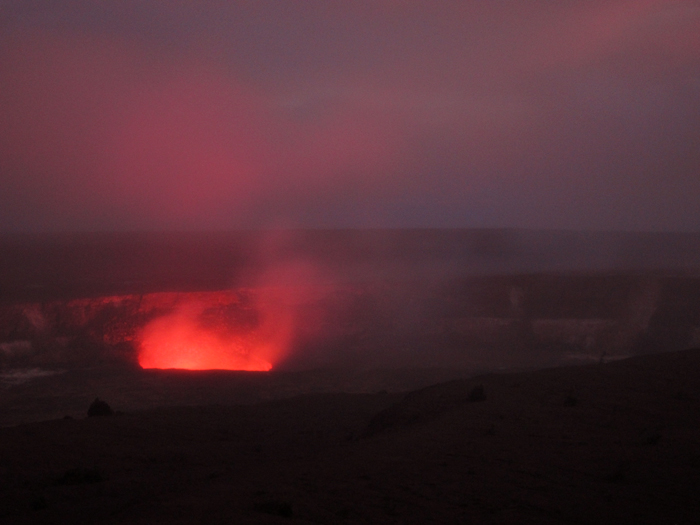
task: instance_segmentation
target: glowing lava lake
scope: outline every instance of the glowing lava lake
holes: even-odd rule
[[[268,371],[273,367],[268,358],[273,353],[271,347],[256,342],[252,334],[243,337],[230,334],[218,333],[210,328],[202,327],[194,312],[185,310],[157,318],[148,324],[139,334],[138,363],[143,368],[205,370],[215,369],[253,371]]]

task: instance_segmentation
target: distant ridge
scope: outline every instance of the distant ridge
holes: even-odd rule
[[[24,300],[162,291],[216,290],[243,284],[261,268],[291,260],[307,260],[347,278],[359,278],[371,272],[384,278],[409,275],[475,274],[602,271],[700,273],[700,233],[587,232],[505,229],[320,229],[303,230],[160,233],[76,233],[0,234],[0,294],[3,300]]]

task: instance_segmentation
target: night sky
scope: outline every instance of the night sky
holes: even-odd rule
[[[700,230],[700,1],[623,0],[295,1],[191,1],[125,0],[120,2],[0,0],[0,231],[195,230],[290,227],[494,227],[627,230]]]

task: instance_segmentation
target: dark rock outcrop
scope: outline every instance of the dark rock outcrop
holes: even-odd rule
[[[88,410],[88,417],[101,416],[110,416],[114,414],[110,406],[105,401],[95,398]]]

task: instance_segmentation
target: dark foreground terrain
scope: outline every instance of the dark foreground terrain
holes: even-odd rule
[[[687,350],[586,366],[484,376],[447,382],[403,394],[314,394],[250,405],[217,405],[157,409],[81,419],[62,419],[0,429],[0,523],[621,523],[697,523],[700,516],[700,350]]]

